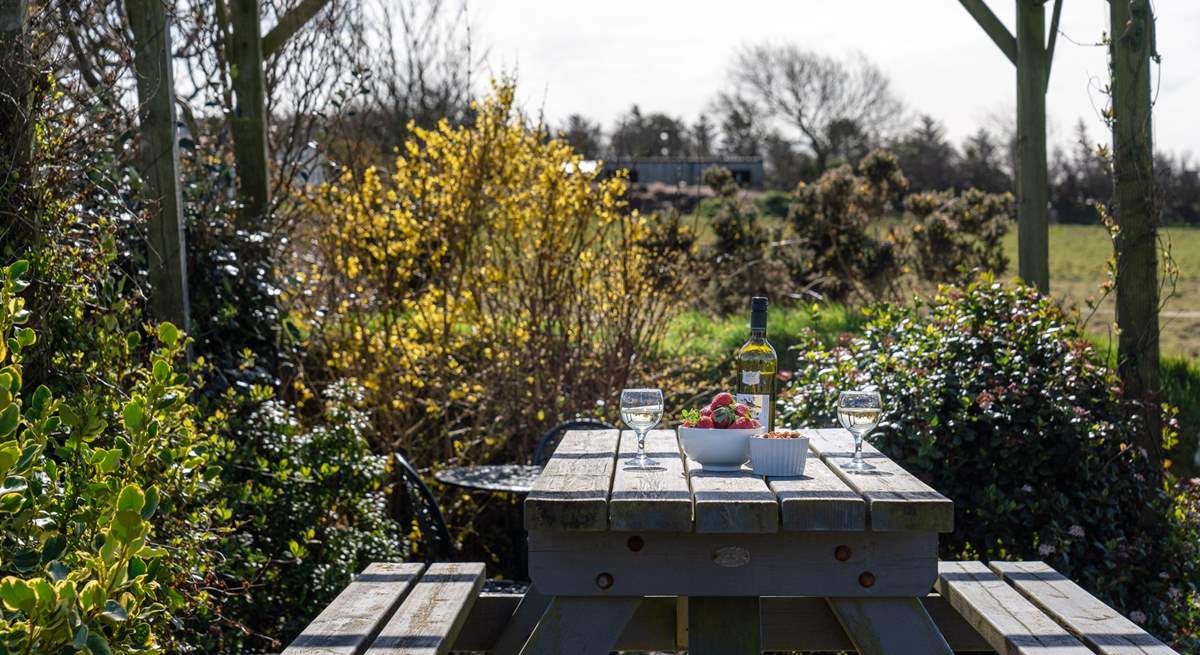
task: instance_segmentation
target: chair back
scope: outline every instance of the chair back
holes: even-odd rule
[[[570,430],[585,429],[616,429],[616,426],[599,419],[589,418],[579,418],[568,420],[560,423],[543,434],[536,446],[533,454],[532,463],[539,466],[544,466],[553,454],[565,433]]]
[[[400,452],[393,452],[393,459],[397,482],[394,486],[391,501],[392,516],[401,523],[407,532],[415,521],[422,536],[421,543],[409,545],[419,547],[418,558],[428,563],[447,560],[451,550],[451,541],[446,522],[435,497],[418,472]]]

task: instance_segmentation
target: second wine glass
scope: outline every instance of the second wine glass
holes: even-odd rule
[[[836,407],[838,419],[842,426],[854,436],[855,451],[851,460],[842,464],[840,468],[852,472],[873,470],[875,467],[865,462],[862,456],[862,442],[864,437],[879,424],[882,412],[881,394],[874,390],[860,390],[856,391],[844,391],[839,394]]]
[[[663,396],[661,390],[648,388],[622,390],[620,408],[623,422],[637,433],[638,450],[635,456],[626,461],[626,465],[632,468],[644,469],[657,466],[658,462],[648,457],[645,452],[645,434],[660,422],[663,412]]]

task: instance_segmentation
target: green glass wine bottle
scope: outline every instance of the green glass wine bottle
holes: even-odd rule
[[[753,297],[751,304],[750,338],[735,354],[736,379],[736,401],[751,407],[751,417],[757,418],[768,431],[774,429],[775,402],[775,382],[778,365],[778,358],[775,350],[766,337],[768,301],[766,297]]]

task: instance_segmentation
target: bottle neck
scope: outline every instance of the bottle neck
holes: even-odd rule
[[[756,327],[752,327],[750,333],[750,339],[753,341],[761,341],[765,340],[766,336],[766,328],[764,327],[760,328]]]

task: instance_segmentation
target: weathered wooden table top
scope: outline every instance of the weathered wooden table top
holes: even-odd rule
[[[853,440],[849,432],[839,429],[802,430],[810,440],[810,452],[803,477],[762,478],[747,468],[737,472],[706,472],[696,462],[687,460],[673,430],[653,430],[646,437],[646,452],[663,465],[658,470],[632,470],[623,461],[636,452],[636,436],[632,431],[596,430],[568,432],[538,479],[526,501],[525,526],[530,531],[572,531],[736,533],[773,533],[787,531],[951,532],[953,528],[953,503],[865,442],[864,457],[877,468],[869,474],[850,474],[838,466],[852,456]]]

